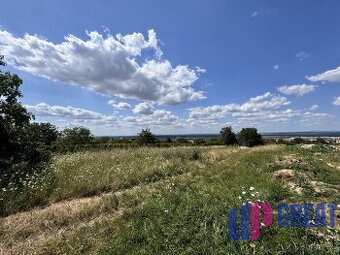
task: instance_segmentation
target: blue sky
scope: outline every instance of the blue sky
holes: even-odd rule
[[[61,128],[80,125],[88,127],[97,135],[126,135],[133,134],[148,126],[157,134],[200,133],[217,133],[224,125],[231,125],[236,131],[245,126],[255,126],[262,132],[325,130],[340,130],[340,31],[340,1],[216,1],[126,1],[74,1],[0,0],[0,4],[4,7],[0,17],[0,54],[5,54],[8,64],[6,69],[19,74],[24,81],[22,102],[35,114],[37,121],[49,121]]]

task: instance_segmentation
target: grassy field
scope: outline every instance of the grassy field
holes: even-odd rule
[[[340,223],[338,217],[335,229],[278,228],[275,224],[270,229],[261,229],[261,239],[255,242],[246,241],[231,242],[227,234],[227,212],[229,208],[240,207],[242,203],[256,200],[267,201],[274,205],[280,202],[340,202],[340,152],[316,146],[312,148],[301,148],[301,146],[268,145],[254,148],[227,147],[221,146],[200,148],[196,147],[118,149],[109,151],[85,152],[55,156],[52,167],[55,178],[55,187],[45,198],[48,206],[10,215],[0,219],[0,254],[7,254],[255,254],[340,254]],[[279,180],[274,174],[281,169],[290,169],[293,174],[292,180]],[[39,188],[44,196],[44,188]]]

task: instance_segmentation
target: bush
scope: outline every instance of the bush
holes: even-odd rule
[[[256,128],[243,128],[238,134],[238,141],[239,145],[243,146],[252,147],[258,145],[263,144],[262,136],[258,133]]]
[[[141,132],[137,134],[137,143],[140,145],[148,145],[155,144],[157,140],[155,136],[150,130],[149,128],[145,128],[147,129],[142,129],[142,131]]]

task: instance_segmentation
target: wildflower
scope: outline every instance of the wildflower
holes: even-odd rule
[[[243,198],[240,196],[237,198],[241,200]]]
[[[247,193],[245,192],[244,190],[242,193],[243,195]]]
[[[2,104],[6,103],[7,97],[3,95],[1,95],[0,98],[0,103],[4,103]]]
[[[255,188],[251,186],[249,189],[251,191],[255,189]]]

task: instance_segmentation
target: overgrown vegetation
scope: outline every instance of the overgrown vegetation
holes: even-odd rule
[[[0,69],[0,169],[1,173],[0,178],[0,185],[1,189],[0,196],[0,215],[5,215],[12,212],[28,208],[32,206],[43,204],[45,200],[46,195],[53,186],[53,177],[47,166],[51,155],[51,144],[56,138],[55,134],[56,130],[52,125],[46,124],[32,124],[30,120],[34,117],[22,106],[18,100],[22,95],[19,88],[23,81],[17,75],[7,72],[3,73]],[[3,57],[0,57],[0,64],[4,66]]]
[[[209,254],[307,254],[337,254],[339,247],[337,241],[340,237],[336,228],[329,233],[322,229],[279,228],[275,226],[267,230],[261,228],[261,239],[257,242],[230,242],[227,233],[227,212],[229,208],[237,207],[255,197],[275,205],[280,202],[303,202],[339,201],[340,185],[334,185],[340,181],[340,175],[335,170],[340,162],[338,152],[320,147],[305,149],[296,146],[269,145],[260,147],[244,149],[236,147],[185,147],[163,148],[138,148],[80,152],[54,156],[52,169],[56,177],[56,187],[49,197],[50,206],[30,212],[10,216],[1,220],[0,229],[1,236],[0,247],[9,254],[20,254],[24,251],[39,254]],[[305,175],[305,181],[298,176],[292,180],[303,187],[302,193],[297,193],[287,183],[275,178],[274,173],[281,168],[288,168]],[[315,181],[332,184],[332,192],[317,192],[314,186],[305,185]],[[38,238],[42,233],[45,238]],[[334,165],[333,169],[327,163]]]
[[[339,254],[340,228],[329,230],[281,229],[276,226],[263,231],[259,242],[231,242],[227,235],[227,210],[257,198],[275,205],[280,202],[331,202],[340,200],[340,159],[337,147],[331,147],[321,138],[316,140],[313,146],[300,146],[307,141],[298,138],[288,141],[263,139],[255,128],[244,128],[236,135],[230,127],[221,128],[220,137],[187,139],[182,137],[158,139],[149,128],[144,129],[134,138],[114,139],[110,137],[93,137],[90,131],[83,127],[68,128],[60,131],[50,123],[33,123],[34,118],[17,100],[22,96],[19,89],[22,82],[17,75],[0,72],[0,253],[7,254]],[[289,181],[276,177],[279,170],[289,176]],[[222,145],[238,145],[251,147],[265,143],[270,145],[248,148]],[[3,57],[0,57],[0,65],[4,65]],[[276,145],[283,142],[287,145]]]

